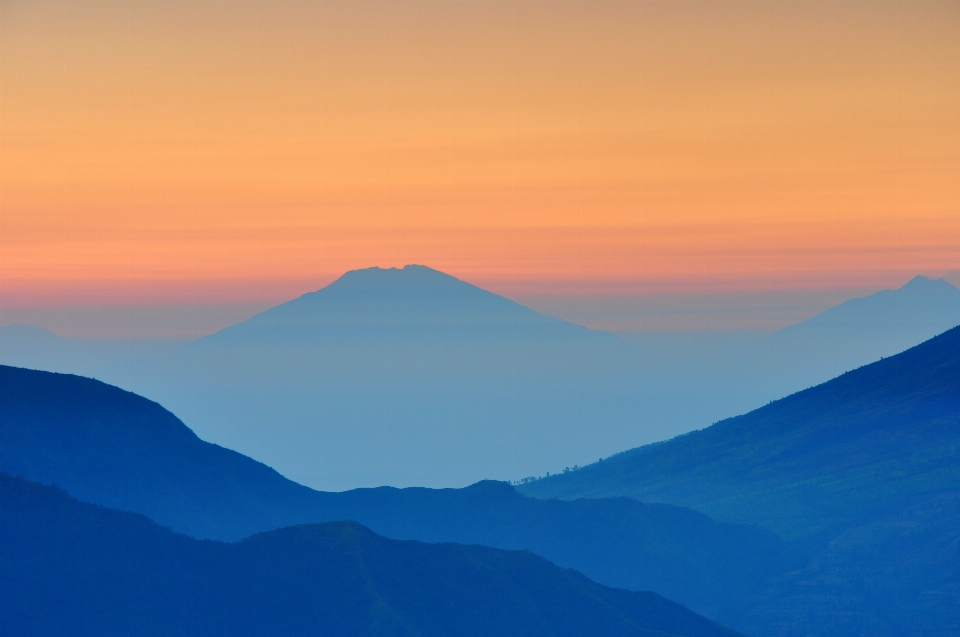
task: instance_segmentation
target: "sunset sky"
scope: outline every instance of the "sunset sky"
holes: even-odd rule
[[[555,313],[621,312],[607,327],[639,327],[639,307],[735,299],[798,308],[832,303],[854,293],[895,286],[920,273],[960,280],[960,2],[898,2],[464,1],[230,2],[126,0],[119,2],[0,2],[0,320],[63,316],[141,315],[146,307],[222,322],[318,288],[351,268],[422,263]]]

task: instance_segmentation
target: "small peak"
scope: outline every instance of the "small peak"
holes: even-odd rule
[[[916,275],[898,290],[909,291],[932,290],[956,290],[955,287],[942,278],[937,279],[933,279],[923,275]]]
[[[515,488],[507,482],[486,479],[465,487],[465,490],[475,493],[486,495],[494,495],[498,496],[513,495],[517,493]]]
[[[441,285],[449,285],[462,282],[452,276],[430,267],[416,264],[408,264],[402,268],[392,267],[388,268],[374,267],[348,271],[328,286],[336,288],[351,287],[417,287]]]
[[[28,337],[54,339],[60,339],[61,337],[42,327],[34,325],[19,323],[13,323],[0,326],[0,335],[15,337]]]

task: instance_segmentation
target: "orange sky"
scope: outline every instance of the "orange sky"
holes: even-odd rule
[[[250,303],[280,301],[320,286],[349,268],[423,263],[508,294],[623,294],[882,287],[901,283],[915,273],[938,275],[960,269],[960,2],[749,2],[547,1],[232,2],[125,0],[118,2],[0,2],[0,307],[162,303]]]

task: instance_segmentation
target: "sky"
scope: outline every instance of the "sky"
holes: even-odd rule
[[[133,336],[200,335],[322,286],[349,269],[423,263],[540,309],[606,329],[771,328],[799,320],[846,298],[901,285],[917,273],[960,281],[960,2],[540,1],[191,1],[51,2],[0,2],[0,321],[44,324],[66,335]]]

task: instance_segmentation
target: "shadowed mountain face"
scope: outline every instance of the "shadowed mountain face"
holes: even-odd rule
[[[0,471],[61,486],[80,499],[116,508],[139,512],[177,530],[201,537],[237,539],[255,532],[290,524],[289,512],[315,492],[290,481],[268,467],[236,452],[202,441],[175,416],[154,402],[92,379],[0,366]]]
[[[648,505],[632,500],[543,501],[523,496],[506,483],[482,482],[464,489],[382,488],[333,493],[317,492],[289,481],[271,469],[237,453],[200,440],[179,420],[154,402],[90,379],[0,366],[0,471],[59,486],[81,500],[144,514],[177,531],[200,537],[232,540],[290,524],[352,519],[392,538],[483,544],[503,549],[529,549],[563,566],[576,568],[602,583],[637,590],[654,590],[713,616],[742,597],[758,593],[767,579],[799,564],[799,552],[772,534],[757,528],[718,524],[701,513],[665,505]]]
[[[628,451],[581,470],[523,485],[522,491],[532,496],[569,498],[625,496],[689,506],[723,520],[762,525],[788,537],[803,538],[816,554],[805,568],[782,575],[759,600],[752,600],[736,613],[732,624],[749,633],[769,635],[819,634],[951,635],[960,629],[960,506],[960,328],[955,328],[906,352],[861,368],[737,418],[664,442]]]
[[[0,633],[26,637],[140,635],[318,635],[395,636],[492,635],[541,636],[732,637],[736,634],[652,593],[630,592],[603,587],[572,571],[563,570],[528,552],[510,552],[482,547],[389,540],[349,521],[291,527],[254,536],[236,544],[202,541],[176,534],[138,515],[78,502],[60,490],[0,474]]]
[[[628,451],[576,471],[524,485],[521,491],[541,497],[599,497],[626,496],[692,506],[723,519],[761,524],[790,537],[810,535],[911,504],[924,495],[960,488],[960,467],[957,463],[960,438],[960,328],[956,328],[905,352],[853,371],[744,415],[678,438]]]

